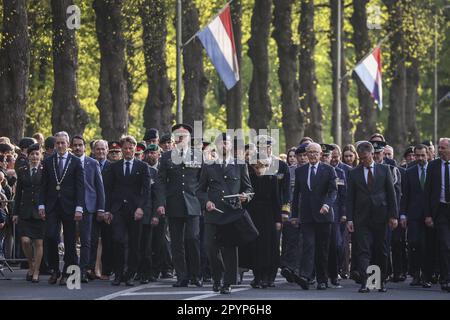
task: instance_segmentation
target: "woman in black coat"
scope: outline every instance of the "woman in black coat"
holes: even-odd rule
[[[43,252],[43,241],[45,233],[45,221],[40,218],[38,211],[38,206],[42,177],[42,172],[41,159],[42,155],[39,144],[33,144],[28,149],[28,155],[29,165],[19,168],[17,174],[18,178],[17,182],[16,191],[15,204],[13,214],[13,222],[18,224],[18,231],[20,235],[22,247],[25,255],[28,260],[29,268],[26,279],[35,283],[39,282],[39,273]]]
[[[258,160],[257,164],[249,166],[249,173],[251,181],[255,194],[253,198],[246,207],[255,225],[259,232],[258,238],[252,242],[244,246],[239,248],[239,259],[240,267],[252,269],[254,275],[254,279],[251,283],[252,288],[266,288],[269,284],[273,272],[278,268],[280,255],[277,237],[277,233],[281,228],[281,204],[279,194],[278,180],[276,175],[263,175],[268,166]]]

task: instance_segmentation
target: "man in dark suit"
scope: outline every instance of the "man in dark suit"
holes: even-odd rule
[[[104,219],[107,223],[112,223],[114,254],[114,268],[115,278],[111,285],[118,286],[122,281],[128,286],[133,286],[135,277],[139,264],[139,259],[140,241],[144,211],[150,200],[150,177],[147,164],[134,158],[137,143],[134,137],[130,136],[125,136],[120,139],[120,143],[123,156],[122,160],[111,164],[107,172],[106,183],[106,207]],[[126,245],[128,250],[127,270],[124,275]]]
[[[335,202],[337,193],[336,174],[334,168],[319,161],[322,153],[322,149],[320,145],[316,143],[311,143],[306,148],[309,161],[309,165],[302,166],[296,169],[295,173],[296,177],[292,205],[292,217],[295,222],[300,222],[303,238],[303,247],[302,256],[300,262],[300,276],[297,280],[298,284],[305,290],[309,289],[309,281],[312,280],[314,269],[317,276],[317,290],[326,290],[328,281],[328,260],[331,229],[331,224],[333,221],[333,203]]]
[[[55,134],[56,141],[55,142],[57,153],[43,161],[42,184],[39,201],[39,215],[47,220],[48,255],[49,265],[53,272],[49,280],[49,284],[55,284],[59,276],[59,263],[58,244],[60,228],[62,222],[64,233],[64,266],[62,275],[60,281],[60,285],[65,285],[68,276],[66,272],[68,266],[77,264],[75,241],[76,233],[76,222],[82,220],[83,216],[83,209],[85,205],[84,172],[80,159],[74,156],[68,152],[69,142],[69,137],[67,133],[63,131]]]
[[[364,141],[358,144],[357,150],[361,164],[357,167],[349,172],[347,194],[347,226],[350,232],[355,232],[358,247],[356,259],[358,259],[358,265],[362,281],[361,287],[359,291],[363,293],[369,292],[367,285],[367,269],[371,260],[371,245],[373,245],[374,259],[375,264],[379,266],[381,270],[381,287],[380,291],[385,292],[386,290],[384,282],[386,278],[388,249],[386,240],[388,232],[388,223],[393,230],[397,225],[398,214],[396,197],[391,172],[388,166],[381,164],[376,164],[373,159],[374,152],[374,148],[370,142]]]
[[[401,210],[400,223],[408,226],[407,236],[409,253],[410,269],[413,279],[410,286],[423,286],[425,289],[431,287],[432,265],[430,255],[434,250],[430,241],[429,230],[432,229],[425,225],[425,188],[426,174],[428,163],[428,151],[427,146],[420,144],[414,148],[415,159],[416,165],[409,167],[406,172],[403,189],[403,195],[401,201]]]
[[[196,195],[202,164],[202,157],[201,150],[193,150],[190,146],[192,128],[184,124],[177,124],[172,129],[175,139],[176,147],[172,150],[163,154],[160,160],[160,168],[158,174],[158,180],[161,186],[158,197],[157,213],[161,216],[167,215],[169,224],[173,262],[177,275],[177,282],[172,286],[177,287],[187,287],[189,282],[188,269],[191,275],[193,284],[198,287],[202,287],[200,257],[200,234],[199,217],[201,213],[200,203]],[[186,261],[190,262],[187,269]]]
[[[216,139],[216,149],[218,157],[214,163],[206,164],[202,169],[198,191],[199,198],[201,199],[202,207],[206,209],[204,220],[205,224],[204,237],[205,245],[210,265],[213,281],[213,291],[225,294],[231,293],[231,285],[236,284],[236,280],[238,263],[238,254],[236,246],[227,246],[221,247],[217,241],[216,237],[218,225],[223,223],[232,213],[229,213],[231,206],[241,207],[241,203],[249,201],[252,197],[244,195],[253,192],[249,176],[247,165],[244,163],[235,163],[232,152],[233,140],[228,134],[221,134]],[[233,205],[224,198],[224,196],[241,194],[238,201],[234,198]]]
[[[87,272],[89,280],[95,280],[97,276],[95,274],[95,269],[97,258],[97,251],[99,238],[101,238],[101,243],[102,247],[101,254],[101,272],[100,279],[105,280],[109,280],[109,276],[111,275],[113,268],[112,227],[103,221],[104,213],[100,212],[98,213],[100,214],[94,213],[92,226],[91,239],[91,246],[88,270]],[[105,188],[105,173],[111,163],[107,160],[108,150],[108,142],[104,140],[96,140],[93,145],[93,150],[94,158],[98,161],[102,177],[104,190]]]
[[[100,221],[103,220],[105,209],[105,197],[103,181],[99,163],[94,159],[85,155],[85,141],[83,137],[77,135],[72,138],[71,146],[73,154],[80,159],[84,170],[85,205],[83,212],[83,218],[79,226],[81,248],[80,249],[80,259],[81,283],[88,283],[87,269],[88,269],[91,250],[91,238],[93,218],[94,214],[96,214],[96,219]]]
[[[428,164],[425,188],[425,222],[427,226],[436,228],[439,241],[440,255],[440,281],[442,290],[450,291],[450,138],[440,138],[438,150],[440,158],[432,161]]]

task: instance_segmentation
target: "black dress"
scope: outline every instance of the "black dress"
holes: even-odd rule
[[[39,193],[40,193],[42,178],[42,167],[38,167],[36,173],[32,175],[29,165],[19,168],[17,175],[18,176],[14,211],[14,215],[18,217],[19,222],[17,227],[18,233],[21,237],[27,237],[34,240],[37,239],[44,239],[45,231],[45,222],[40,219],[38,211]]]
[[[255,281],[261,281],[266,282],[270,281],[271,274],[278,268],[280,255],[280,250],[277,238],[276,222],[281,223],[281,203],[279,193],[278,180],[276,175],[267,175],[257,176],[252,167],[249,167],[250,178],[255,194],[252,200],[247,204],[246,208],[259,232],[258,238],[254,241],[246,245],[239,248],[239,267],[252,269],[255,276]]]

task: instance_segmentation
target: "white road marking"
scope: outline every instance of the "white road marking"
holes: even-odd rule
[[[130,289],[123,290],[95,299],[96,300],[111,300],[117,297],[121,296],[125,294],[130,293],[144,289],[151,288],[160,288],[167,287],[167,285],[147,284],[143,285],[141,285],[129,288]]]
[[[199,300],[206,299],[208,298],[218,296],[223,294],[217,293],[208,293],[210,294],[205,294],[188,298],[182,300]],[[236,293],[234,292],[245,291],[253,288],[250,287],[234,289],[232,286],[232,293],[230,294]]]

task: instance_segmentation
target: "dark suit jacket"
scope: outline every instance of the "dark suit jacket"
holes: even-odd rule
[[[347,191],[347,215],[348,221],[354,221],[355,224],[360,224],[368,225],[372,223],[387,223],[390,218],[398,218],[398,214],[397,203],[391,171],[388,165],[380,164],[374,164],[374,184],[371,192],[369,190],[364,175],[364,167],[360,165],[349,172],[348,186]]]
[[[333,205],[334,222],[339,223],[342,216],[346,216],[346,205],[347,183],[347,176],[344,170],[343,170],[338,167],[334,167],[337,177],[337,195],[336,200]]]
[[[290,191],[290,173],[289,168],[287,164],[276,157],[272,156],[272,161],[269,167],[266,172],[267,175],[275,175],[279,181],[278,186],[279,184],[279,191],[280,201],[284,209],[287,211],[286,205],[288,207],[291,200],[290,197],[291,196]]]
[[[408,220],[420,221],[423,222],[425,217],[425,192],[422,188],[420,184],[420,178],[417,165],[411,167],[407,169],[404,179],[403,184],[403,193],[401,203],[401,213],[405,215]]]
[[[439,207],[440,201],[441,190],[442,168],[442,159],[436,159],[428,163],[426,180],[425,187],[425,217],[432,217],[435,221],[438,216]]]
[[[148,204],[150,197],[150,175],[148,165],[141,161],[134,159],[132,168],[129,176],[125,176],[123,167],[124,165],[124,160],[118,161],[109,165],[105,172],[107,184],[105,185],[106,189],[106,200],[105,211],[113,213],[113,214],[119,212],[126,203],[130,209],[134,211],[138,208],[144,209]]]
[[[312,190],[310,190],[307,183],[308,179],[309,164],[297,168],[295,172],[296,177],[292,205],[292,218],[300,218],[300,223],[310,223],[314,222],[321,223],[328,223],[333,222],[333,205],[336,199],[337,193],[336,173],[333,167],[323,163],[319,163],[315,177],[311,182]],[[324,204],[329,205],[329,212],[326,214],[320,214],[320,210]],[[299,198],[300,200],[300,208],[299,205]]]
[[[39,201],[39,205],[45,205],[46,212],[49,213],[53,211],[58,200],[58,198],[65,214],[74,214],[77,206],[84,208],[85,203],[84,198],[85,194],[84,189],[84,171],[82,167],[80,159],[69,153],[65,165],[65,170],[67,167],[67,172],[62,182],[60,191],[56,190],[57,183],[54,171],[54,168],[57,168],[57,155],[56,153],[43,161],[42,184]]]
[[[198,198],[201,200],[202,208],[206,208],[206,203],[209,201],[213,202],[217,208],[225,212],[224,214],[215,211],[205,212],[204,222],[214,224],[224,224],[227,222],[227,218],[232,214],[229,206],[223,196],[242,193],[252,193],[253,189],[250,181],[248,169],[246,164],[229,164],[224,168],[220,165],[215,163],[213,164],[205,164],[202,168],[198,193]]]
[[[157,210],[157,193],[161,191],[159,190],[160,186],[159,182],[157,182],[158,175],[158,171],[154,168],[149,166],[150,179],[151,189],[151,195],[146,207],[144,210],[143,224],[147,225],[151,223],[151,219],[154,217],[157,217],[156,208]]]
[[[348,175],[349,171],[353,168],[352,167],[342,162],[339,162],[337,166],[338,168],[342,169],[345,173],[345,174],[348,179]]]
[[[99,163],[95,159],[85,156],[84,162],[84,166],[85,200],[85,206],[88,212],[93,213],[105,209],[105,195],[103,182],[102,175],[100,169]]]
[[[201,214],[200,203],[196,195],[198,190],[202,161],[201,156],[194,159],[192,152],[188,155],[192,162],[190,163],[182,163],[178,164],[172,161],[172,153],[177,152],[173,150],[164,153],[160,159],[160,168],[158,174],[158,181],[160,185],[158,189],[158,206],[165,206],[167,217],[185,217],[186,215],[193,216],[197,216]]]
[[[38,167],[38,169],[33,177],[31,177],[30,168],[28,164],[27,166],[19,168],[17,173],[18,181],[17,179],[16,193],[14,207],[14,215],[19,216],[20,219],[31,219],[29,218],[39,219],[38,207],[39,203],[39,195],[41,190],[42,174],[43,169],[42,165]]]

